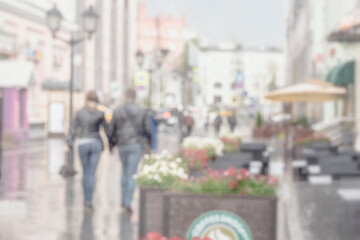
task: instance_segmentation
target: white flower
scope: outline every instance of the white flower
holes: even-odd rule
[[[155,174],[153,178],[154,180],[159,182],[160,181],[160,177],[159,174]]]
[[[170,168],[176,168],[178,165],[177,166],[176,162],[170,162],[169,164]]]
[[[174,160],[178,163],[182,163],[183,159],[178,157],[179,158],[177,158]]]

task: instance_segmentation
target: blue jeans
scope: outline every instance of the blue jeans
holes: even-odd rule
[[[120,157],[122,164],[122,176],[121,181],[122,191],[121,189],[122,195],[122,204],[126,207],[130,207],[132,200],[135,187],[135,181],[133,177],[137,170],[138,165],[142,155],[142,148],[141,144],[133,144],[129,145],[125,145],[118,148]]]
[[[83,144],[79,145],[78,150],[79,148],[79,154],[83,169],[83,177],[82,181],[85,198],[86,203],[87,202],[92,202],[93,194],[95,186],[95,177],[97,165],[102,151],[102,145],[100,140],[94,139],[94,140],[88,143]]]

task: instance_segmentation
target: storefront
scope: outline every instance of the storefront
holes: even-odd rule
[[[356,132],[360,134],[360,45],[358,44],[360,41],[360,9],[356,9],[356,10],[345,16],[340,20],[339,24],[337,29],[330,33],[327,39],[331,42],[338,42],[343,43],[354,44],[356,51],[356,56],[354,60],[342,63],[337,66],[330,71],[327,75],[327,81],[329,81],[336,85],[341,85],[347,87],[349,91],[349,104],[350,114],[352,110],[355,121]]]
[[[27,88],[32,84],[34,67],[33,63],[23,61],[7,60],[0,60],[0,77],[1,75],[0,87],[2,94],[1,120],[2,122],[2,135],[4,141],[18,141],[27,140],[29,128],[27,109]]]

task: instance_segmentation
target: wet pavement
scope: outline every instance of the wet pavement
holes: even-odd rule
[[[0,189],[0,240],[78,240],[105,240],[120,239],[133,240],[137,239],[138,227],[138,210],[137,204],[139,196],[138,192],[135,193],[133,204],[134,213],[131,218],[122,213],[120,205],[120,178],[121,166],[117,153],[111,154],[107,150],[103,152],[98,166],[96,188],[94,195],[94,204],[95,210],[91,213],[83,209],[83,195],[81,183],[81,168],[79,160],[75,161],[75,168],[80,172],[72,179],[64,179],[59,175],[59,171],[65,159],[63,139],[50,139],[37,144],[12,149],[3,152],[2,166],[1,170],[2,174]],[[163,132],[159,136],[159,151],[167,147],[174,153],[178,147],[176,135],[170,136]]]
[[[295,183],[295,188],[299,206],[298,212],[301,222],[301,227],[303,230],[303,240],[310,240],[324,239],[331,240],[358,240],[360,235],[360,179],[336,180],[330,184],[318,185],[314,185],[307,182],[299,182]]]

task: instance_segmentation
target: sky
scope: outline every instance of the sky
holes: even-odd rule
[[[185,15],[188,29],[197,33],[211,41],[213,43],[217,43],[223,41],[236,41],[246,47],[278,47],[282,48],[285,40],[285,29],[284,0],[137,0],[142,2],[146,2],[148,6],[148,12],[150,16],[154,16],[160,13],[178,16]]]

